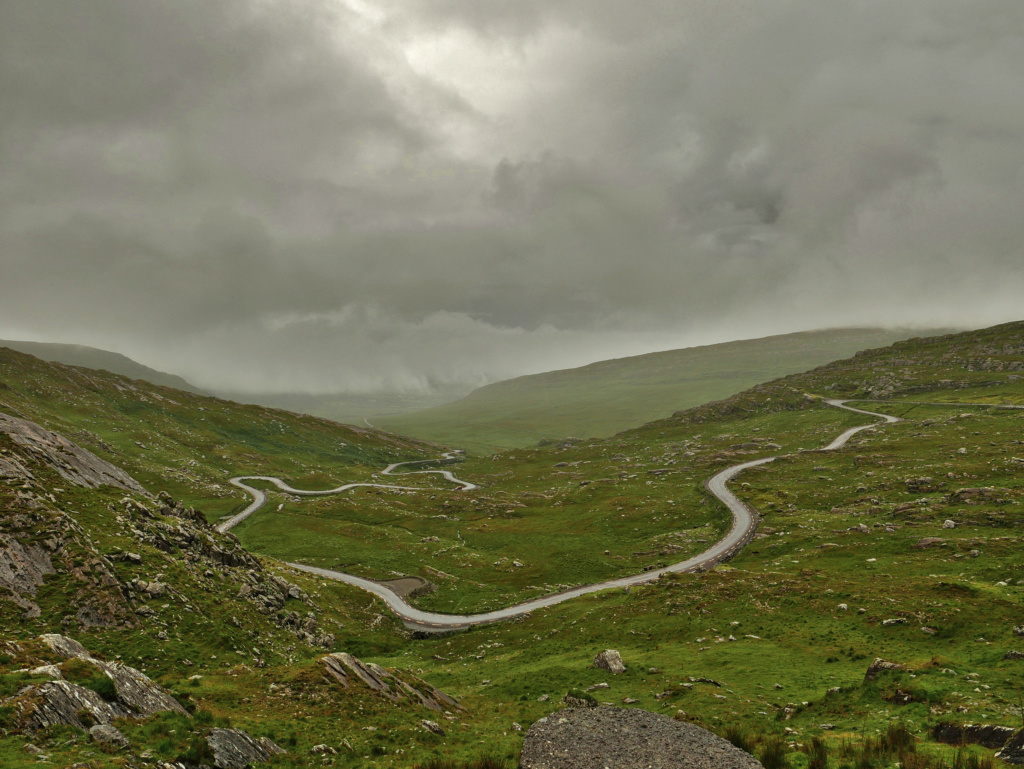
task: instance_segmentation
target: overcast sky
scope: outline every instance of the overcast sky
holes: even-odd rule
[[[113,349],[211,388],[315,392],[429,387],[435,383],[480,382],[622,355],[808,328],[857,324],[978,326],[1024,318],[1024,7],[1018,0],[337,0],[0,0],[0,337],[83,343]]]

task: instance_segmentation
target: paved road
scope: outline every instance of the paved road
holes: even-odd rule
[[[453,615],[423,611],[411,605],[389,588],[371,580],[340,572],[297,563],[288,563],[292,568],[359,587],[378,596],[411,629],[429,632],[445,632],[522,616],[540,608],[549,607],[579,596],[612,588],[622,588],[654,581],[664,574],[707,570],[734,555],[752,539],[757,527],[757,513],[730,491],[726,484],[744,470],[771,462],[783,455],[757,459],[731,466],[719,472],[704,483],[707,490],[727,506],[733,516],[733,525],[725,537],[705,551],[685,561],[631,576],[609,580],[552,594],[494,611],[470,615]],[[360,486],[373,486],[406,490],[411,487],[385,486],[378,484],[348,484],[332,490],[311,492],[293,489],[279,479],[266,476],[247,476],[230,480],[253,495],[255,501],[245,510],[217,527],[219,531],[226,531],[262,506],[266,498],[265,493],[241,482],[256,479],[268,481],[291,493],[306,495],[327,495]],[[847,429],[826,446],[815,451],[831,451],[842,447],[854,434],[876,427],[876,423]],[[886,423],[900,422],[899,418],[847,406],[844,400],[824,399],[827,405],[874,417],[882,417]],[[415,471],[439,473],[465,490],[476,489],[475,485],[455,478],[448,470]],[[388,466],[382,474],[393,474],[397,467],[427,462],[398,463]],[[443,460],[453,461],[456,454],[445,454]]]

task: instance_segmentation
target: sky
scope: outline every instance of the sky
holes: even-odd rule
[[[1017,0],[515,0],[0,0],[0,338],[79,343],[115,350],[208,388],[255,392],[413,392],[489,381],[631,354],[806,329],[855,325],[976,327],[1024,318],[1024,4]]]

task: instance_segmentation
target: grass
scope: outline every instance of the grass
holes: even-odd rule
[[[483,387],[457,401],[418,412],[372,418],[374,424],[384,429],[464,448],[474,453],[487,455],[497,450],[532,446],[542,440],[557,440],[567,437],[607,437],[636,425],[667,417],[676,411],[729,396],[757,384],[911,336],[912,332],[901,330],[863,329],[835,329],[799,333],[668,351],[599,362],[587,366],[516,378]]]
[[[44,542],[67,515],[77,523],[36,597],[42,616],[26,620],[10,601],[0,602],[0,691],[17,691],[26,679],[19,671],[53,659],[32,638],[43,632],[69,632],[97,654],[135,665],[187,702],[197,713],[119,724],[135,748],[168,761],[192,749],[192,735],[226,722],[287,747],[270,767],[321,766],[311,747],[330,744],[335,767],[405,767],[450,761],[456,767],[489,761],[515,766],[525,727],[553,711],[566,692],[608,682],[596,698],[695,721],[721,734],[744,735],[758,756],[770,744],[793,769],[893,765],[942,769],[991,766],[992,750],[935,744],[929,730],[942,719],[1019,726],[1024,663],[1003,657],[1024,644],[1013,632],[1024,606],[1022,411],[912,404],[954,392],[982,400],[988,387],[1009,398],[1018,382],[1013,371],[969,370],[970,360],[1020,360],[1021,325],[943,339],[912,341],[808,372],[605,439],[468,459],[456,473],[483,485],[481,491],[459,495],[422,475],[416,480],[432,490],[414,496],[358,492],[349,497],[295,502],[280,496],[239,535],[267,555],[266,564],[309,595],[284,609],[311,612],[337,635],[336,649],[382,665],[407,670],[458,697],[466,709],[446,715],[386,701],[359,686],[343,689],[323,679],[314,649],[239,597],[239,581],[204,576],[182,551],[164,552],[134,536],[115,489],[76,489],[35,464],[38,486],[0,480],[3,534]],[[733,488],[763,513],[758,539],[728,564],[709,573],[668,576],[651,585],[587,596],[521,619],[445,637],[414,638],[364,592],[289,572],[269,558],[279,546],[316,558],[351,559],[369,573],[445,571],[455,579],[435,577],[441,589],[420,603],[441,608],[509,602],[568,581],[639,570],[670,556],[649,553],[664,542],[679,542],[678,559],[712,539],[725,514],[702,492],[701,481],[726,464],[780,451],[791,455],[742,474]],[[367,436],[347,465],[315,459],[342,435],[325,423],[269,412],[266,418],[293,427],[309,445],[292,451],[250,408],[216,403],[212,427],[197,406],[175,412],[196,443],[230,427],[254,466],[310,484],[369,478],[377,458],[428,449]],[[134,442],[117,437],[131,411],[150,435],[174,424],[166,414],[136,411],[97,378],[89,395],[59,370],[36,369],[0,395],[47,424],[119,439],[105,455],[132,462]],[[161,599],[135,599],[154,613],[135,624],[81,628],[73,616],[82,599],[119,591],[88,581],[100,570],[97,553],[107,556],[119,584],[159,577],[177,591]],[[826,454],[807,452],[863,418],[825,407],[804,393],[873,398],[892,387],[887,403],[870,405],[905,417],[903,422],[858,435],[846,449]],[[206,484],[228,470],[221,454],[168,439],[153,466],[175,467],[171,457],[195,459],[189,495],[198,503],[225,506]],[[56,729],[31,738],[57,766],[88,762],[103,769],[123,759],[100,753],[79,733]],[[0,764],[18,769],[39,764],[14,733],[0,737]],[[617,677],[592,667],[593,654],[605,648],[619,649],[628,670]],[[876,656],[908,667],[865,683],[865,670]],[[958,489],[985,486],[1006,489],[978,500],[956,495]],[[45,501],[26,513],[17,493],[28,491]],[[143,555],[139,565],[110,558],[128,548]],[[444,737],[419,727],[425,717],[442,723]],[[15,454],[19,448],[0,437],[0,450]],[[503,556],[525,564],[493,566]],[[917,548],[929,536],[944,541]]]

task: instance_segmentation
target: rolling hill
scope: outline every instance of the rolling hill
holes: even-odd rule
[[[46,361],[115,373],[133,380],[141,380],[158,385],[200,394],[205,394],[201,390],[180,377],[150,368],[118,353],[82,345],[8,340],[0,340],[0,346],[31,355]]]
[[[869,348],[924,334],[904,329],[851,328],[804,332],[661,352],[598,362],[583,367],[514,378],[479,388],[458,401],[417,412],[373,418],[374,425],[387,430],[463,448],[477,454],[528,446],[545,439],[605,437],[625,429],[667,416],[676,411],[732,395],[758,383],[806,370]]]

